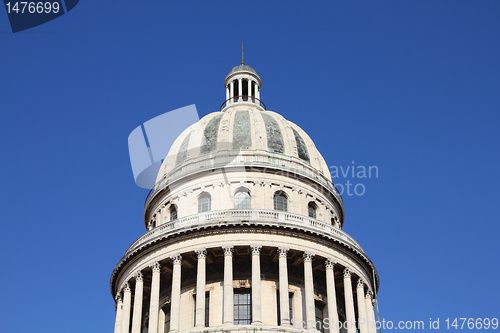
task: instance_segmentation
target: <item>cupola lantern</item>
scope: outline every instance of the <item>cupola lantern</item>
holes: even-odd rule
[[[246,103],[256,105],[259,109],[263,110],[267,109],[260,99],[260,89],[262,85],[262,81],[260,77],[254,69],[244,63],[243,42],[242,44],[242,60],[240,65],[234,67],[224,80],[224,84],[226,91],[226,99],[221,107],[221,111],[237,103]]]

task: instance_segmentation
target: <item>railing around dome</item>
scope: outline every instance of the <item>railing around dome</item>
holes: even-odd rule
[[[188,216],[177,219],[158,226],[145,234],[135,241],[127,250],[125,256],[145,244],[173,232],[179,231],[186,228],[197,227],[208,227],[212,225],[234,225],[235,223],[243,225],[267,225],[281,227],[299,227],[303,230],[322,233],[339,240],[353,247],[364,254],[364,252],[360,245],[350,236],[346,233],[332,225],[328,224],[316,219],[297,214],[287,212],[271,210],[252,209],[246,210],[233,209],[231,210],[226,210],[206,212]]]
[[[235,96],[231,98],[226,100],[221,106],[220,110],[222,111],[226,107],[239,102],[248,102],[256,104],[263,108],[266,111],[266,107],[264,103],[259,99],[255,97],[247,95],[238,95],[240,96]]]

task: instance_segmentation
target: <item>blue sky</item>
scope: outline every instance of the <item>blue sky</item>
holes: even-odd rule
[[[377,267],[382,281],[378,300],[381,317],[392,321],[441,319],[441,331],[446,317],[500,317],[496,281],[500,273],[498,194],[500,83],[500,1],[254,1],[241,3],[217,1],[105,1],[86,0],[58,19],[28,31],[11,34],[6,13],[0,13],[1,66],[0,103],[2,126],[1,188],[2,254],[0,332],[112,332],[114,321],[114,304],[108,287],[111,270],[131,243],[143,233],[142,212],[147,191],[135,186],[127,150],[127,135],[140,124],[162,113],[195,103],[201,116],[217,110],[225,99],[223,79],[240,60],[240,42],[245,41],[245,62],[257,70],[263,81],[261,97],[270,110],[276,111],[308,132],[330,166],[378,166],[378,178],[349,180],[366,186],[364,196],[344,196],[346,218],[344,230],[358,240]]]

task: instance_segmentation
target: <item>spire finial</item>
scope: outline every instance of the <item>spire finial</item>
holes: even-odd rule
[[[242,42],[242,56],[241,65],[244,65],[244,55],[243,40]]]

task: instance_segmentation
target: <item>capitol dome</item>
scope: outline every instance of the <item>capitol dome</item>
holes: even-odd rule
[[[113,270],[110,285],[116,306],[115,333],[168,333],[201,332],[210,333],[256,331],[263,333],[375,333],[374,299],[380,283],[375,267],[356,240],[343,231],[344,213],[342,198],[332,183],[328,166],[310,138],[300,127],[274,112],[268,110],[260,98],[261,80],[257,73],[243,62],[225,77],[226,98],[219,111],[210,113],[182,132],[172,145],[159,170],[154,187],[148,195],[144,207],[143,221],[147,231],[132,243]]]

